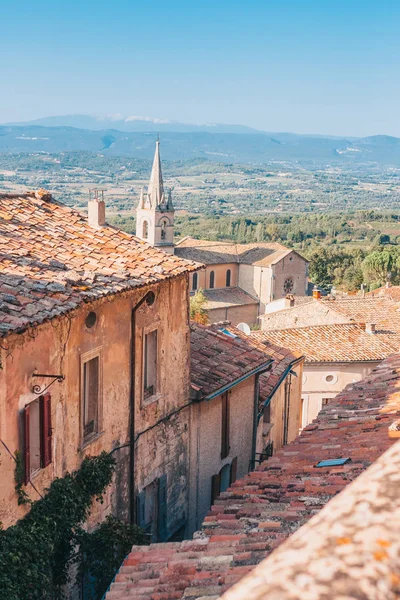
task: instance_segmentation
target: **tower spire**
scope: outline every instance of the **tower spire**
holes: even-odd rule
[[[159,147],[160,143],[159,140],[157,140],[151,175],[148,188],[148,197],[150,201],[151,208],[156,208],[160,205],[165,203],[164,190]]]

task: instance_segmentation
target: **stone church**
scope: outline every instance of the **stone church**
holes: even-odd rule
[[[200,288],[204,291],[208,301],[206,308],[211,322],[228,320],[235,325],[242,322],[252,325],[257,325],[259,316],[264,314],[268,305],[286,296],[301,297],[307,295],[308,283],[308,262],[295,251],[280,244],[271,242],[247,244],[237,244],[230,242],[199,240],[187,237],[174,244],[174,210],[171,193],[164,190],[160,153],[160,144],[157,140],[155,153],[149,185],[146,193],[142,190],[137,210],[137,218],[136,233],[137,237],[158,248],[182,258],[205,264],[204,269],[191,275],[190,285],[193,294]]]

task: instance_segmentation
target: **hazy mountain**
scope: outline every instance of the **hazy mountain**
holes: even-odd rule
[[[375,136],[357,139],[351,138],[339,138],[283,133],[219,133],[197,132],[161,132],[162,157],[167,160],[186,160],[196,158],[205,159],[228,163],[241,163],[260,164],[273,161],[308,166],[352,166],[371,165],[400,167],[400,139],[388,136]],[[48,127],[31,125],[22,127],[18,126],[0,126],[0,152],[46,152],[51,153],[71,151],[85,151],[98,152],[108,155],[117,155],[151,159],[154,152],[154,144],[157,136],[156,132],[125,132],[114,129],[95,130],[66,127]]]
[[[179,132],[183,133],[196,132],[223,133],[257,133],[257,130],[246,126],[238,125],[212,124],[197,125],[193,124],[186,124],[174,121],[169,121],[164,119],[135,116],[131,116],[124,118],[119,115],[108,117],[95,117],[88,115],[66,115],[60,116],[46,117],[26,122],[14,123],[8,123],[5,125],[20,126],[70,127],[98,131],[110,128],[126,132]]]

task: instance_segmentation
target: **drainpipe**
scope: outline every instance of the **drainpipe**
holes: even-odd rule
[[[283,445],[287,445],[288,435],[289,420],[290,408],[290,403],[291,381],[292,374],[289,371],[289,375],[285,382],[285,390],[284,413],[284,426]]]
[[[155,295],[153,291],[149,291],[145,295],[132,309],[131,314],[131,330],[130,365],[130,414],[129,418],[130,422],[130,442],[129,446],[130,450],[130,457],[129,464],[130,468],[129,477],[129,499],[130,519],[131,525],[135,523],[136,512],[135,499],[135,453],[134,448],[135,426],[135,379],[136,375],[135,362],[136,319],[136,312],[142,305],[145,301],[150,306],[155,302]]]

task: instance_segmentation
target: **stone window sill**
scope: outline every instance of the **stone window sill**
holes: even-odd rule
[[[83,440],[79,448],[78,447],[78,451],[81,451],[85,449],[94,442],[104,435],[104,431],[96,433],[95,433],[90,436],[89,436]]]

